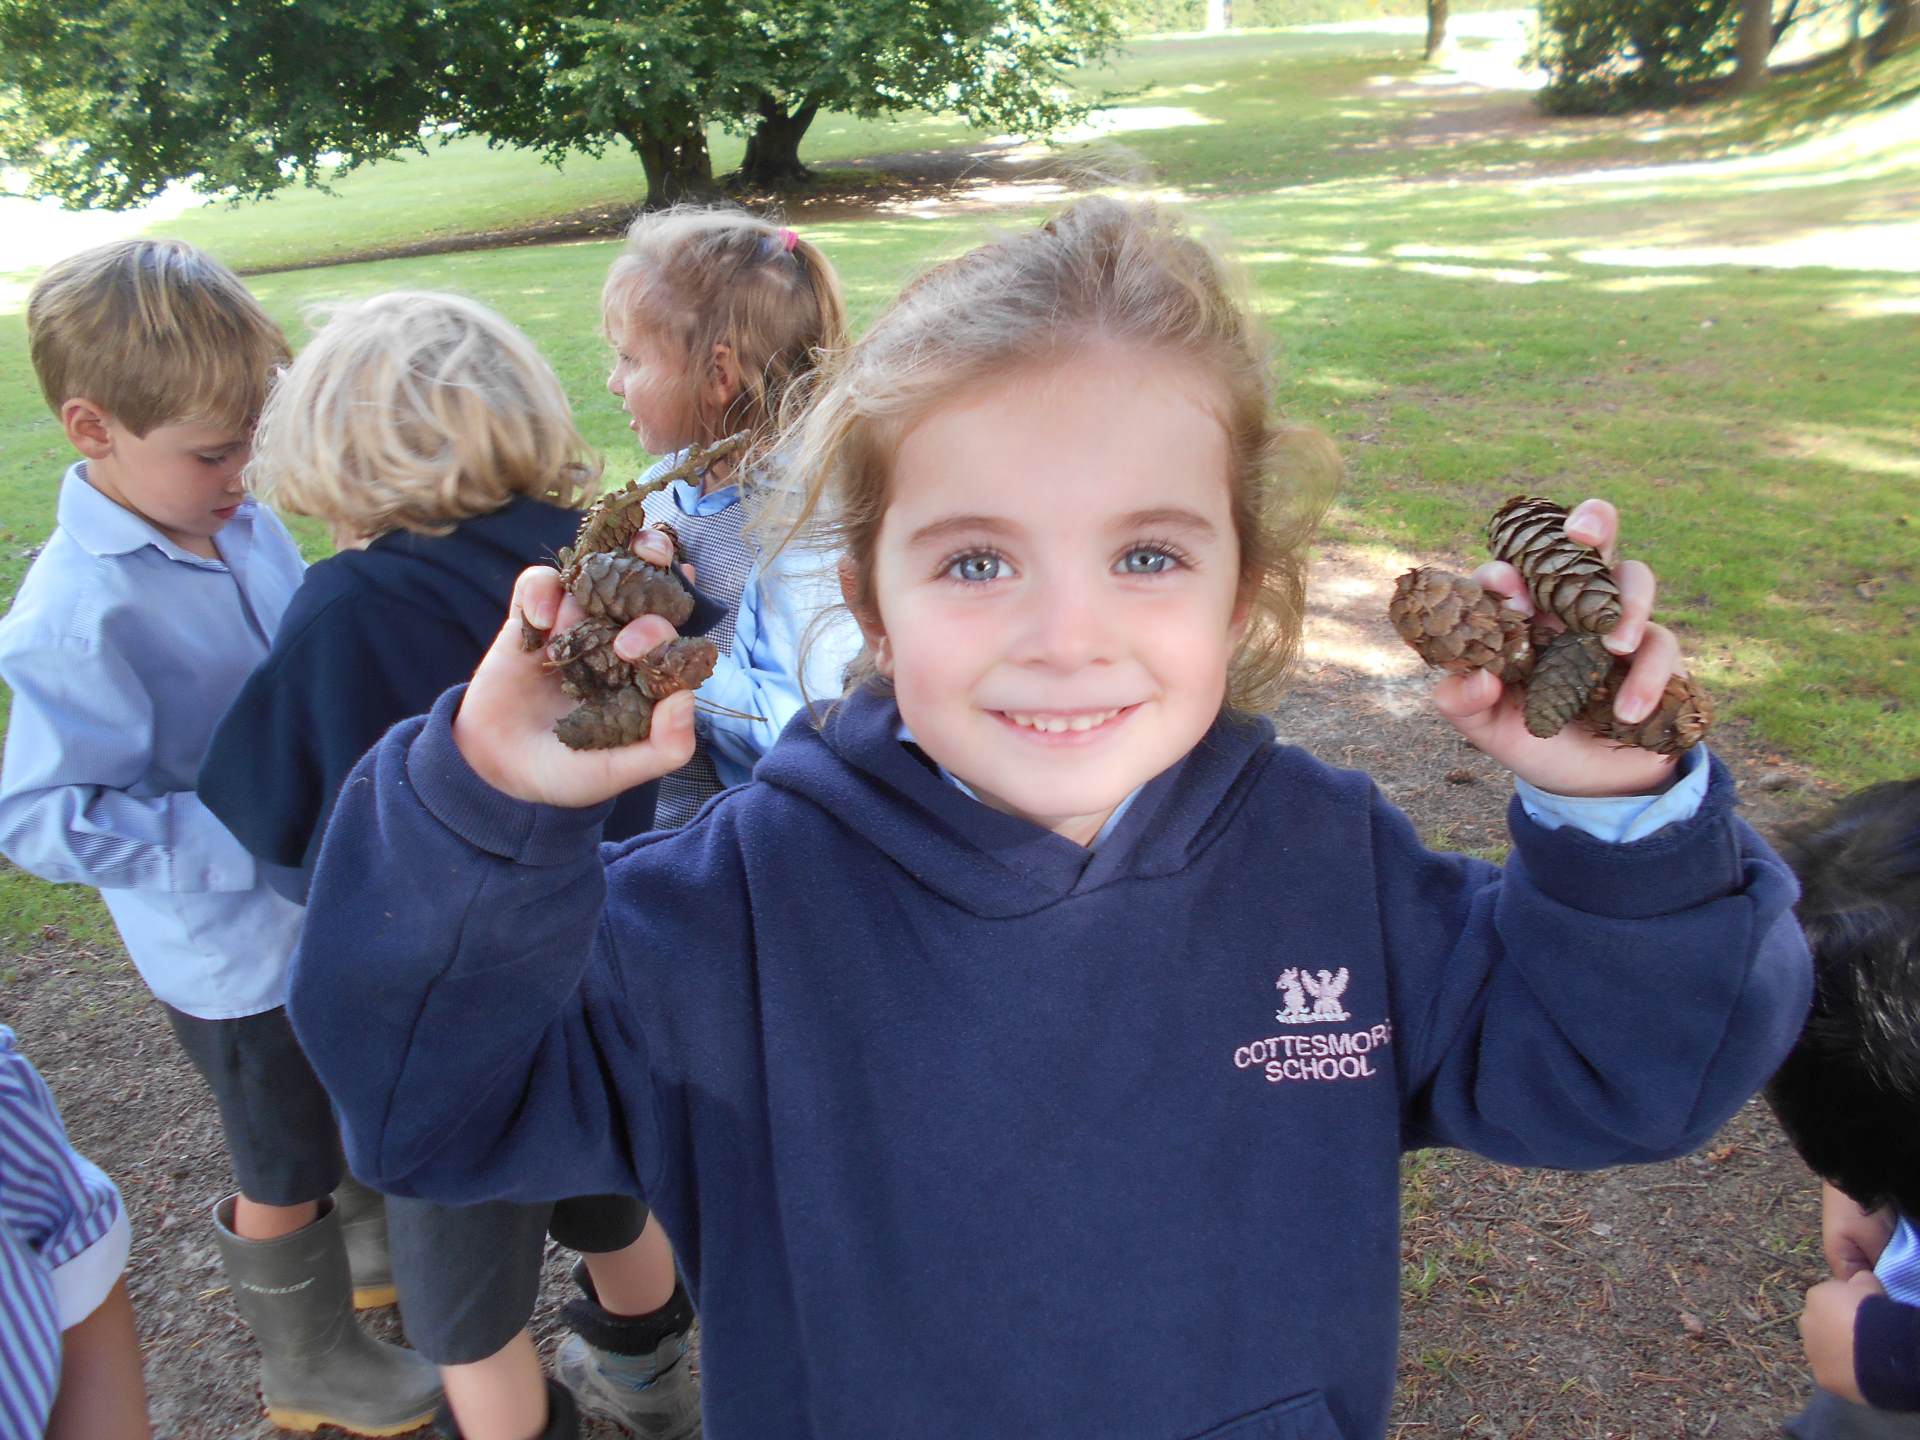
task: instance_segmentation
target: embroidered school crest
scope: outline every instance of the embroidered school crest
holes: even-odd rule
[[[1290,968],[1282,972],[1275,985],[1284,995],[1283,1008],[1274,1013],[1280,1023],[1292,1025],[1346,1022],[1352,1017],[1341,1005],[1340,998],[1349,984],[1349,971],[1344,966],[1334,973],[1322,968],[1317,974],[1298,968]],[[1311,1007],[1307,1004],[1308,996],[1313,997]]]
[[[1392,1043],[1392,1021],[1383,1018],[1379,1023],[1340,1029],[1317,1029],[1305,1033],[1282,1031],[1238,1045],[1231,1054],[1235,1070],[1255,1072],[1271,1084],[1305,1081],[1345,1081],[1370,1079],[1380,1073],[1374,1055]],[[1341,1001],[1351,981],[1348,968],[1309,970],[1303,967],[1291,967],[1281,972],[1274,986],[1282,994],[1282,1008],[1272,1013],[1282,1026],[1343,1026],[1354,1019]]]

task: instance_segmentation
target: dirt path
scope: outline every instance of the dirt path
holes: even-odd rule
[[[1586,1177],[1513,1171],[1459,1155],[1426,1156],[1411,1168],[1406,1239],[1408,1295],[1396,1437],[1762,1437],[1804,1390],[1794,1324],[1800,1292],[1818,1276],[1812,1189],[1765,1114],[1750,1108],[1705,1153],[1671,1164]],[[13,961],[0,1004],[60,1098],[76,1142],[123,1184],[136,1233],[131,1272],[158,1435],[164,1440],[265,1440],[276,1433],[258,1416],[249,1339],[229,1304],[205,1215],[228,1184],[211,1106],[123,955],[85,952],[52,935]],[[1423,702],[1430,680],[1382,618],[1392,576],[1416,558],[1325,546],[1316,565],[1308,640],[1298,681],[1277,716],[1284,737],[1335,763],[1368,769],[1432,842],[1481,851],[1503,846],[1507,785],[1489,763],[1459,742]],[[1757,821],[1770,825],[1812,801],[1804,776],[1727,736],[1716,746],[1743,775]],[[549,1256],[547,1296],[564,1295],[562,1256]],[[555,1327],[545,1307],[535,1328],[545,1346]],[[396,1335],[390,1311],[378,1333]]]

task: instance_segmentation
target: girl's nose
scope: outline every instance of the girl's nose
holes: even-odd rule
[[[1059,671],[1070,671],[1112,659],[1115,637],[1111,604],[1103,604],[1099,587],[1076,580],[1058,580],[1042,586],[1024,612],[1023,628],[1018,647],[1018,657],[1022,663]]]

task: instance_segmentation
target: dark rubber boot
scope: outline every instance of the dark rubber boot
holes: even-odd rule
[[[323,1200],[321,1217],[301,1230],[272,1241],[246,1241],[233,1233],[233,1196],[214,1206],[216,1239],[237,1306],[261,1349],[261,1390],[268,1420],[284,1429],[308,1433],[328,1424],[353,1434],[378,1437],[404,1434],[429,1424],[441,1394],[437,1369],[416,1353],[380,1342],[365,1334],[353,1318],[350,1275],[338,1214],[331,1200]]]
[[[579,1440],[580,1426],[578,1410],[573,1396],[564,1386],[549,1377],[546,1382],[549,1414],[546,1426],[532,1440]],[[465,1440],[449,1408],[443,1401],[436,1411],[434,1417],[435,1433],[439,1440]]]
[[[398,1299],[390,1257],[385,1197],[348,1174],[333,1193],[352,1277],[354,1308],[358,1311],[394,1305]]]

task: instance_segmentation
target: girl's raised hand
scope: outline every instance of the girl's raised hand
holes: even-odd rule
[[[682,767],[693,751],[694,693],[678,692],[655,706],[648,740],[612,749],[573,751],[555,736],[553,723],[576,705],[547,667],[544,651],[523,649],[521,618],[543,631],[564,629],[582,617],[576,602],[565,593],[555,569],[540,567],[523,571],[516,584],[512,610],[470,683],[454,722],[453,736],[465,760],[492,787],[521,800],[572,808],[593,806]],[[665,618],[648,615],[629,623],[615,639],[615,649],[625,658],[636,658],[676,634]],[[634,550],[651,560],[650,551],[637,543]],[[664,537],[655,536],[654,544],[665,547]]]
[[[1435,705],[1463,736],[1485,754],[1544,791],[1577,798],[1654,794],[1672,783],[1676,759],[1606,740],[1573,723],[1548,740],[1527,731],[1518,699],[1486,670],[1467,675],[1446,677],[1434,688]],[[1622,619],[1603,642],[1612,655],[1631,657],[1631,670],[1615,699],[1615,712],[1630,723],[1652,713],[1679,661],[1679,647],[1671,632],[1649,621],[1657,586],[1652,570],[1638,561],[1613,562],[1619,530],[1617,510],[1605,500],[1590,499],[1573,508],[1565,525],[1569,537],[1597,548],[1609,564],[1621,592]],[[1475,579],[1524,613],[1532,615],[1536,608],[1518,572],[1506,562],[1491,562],[1475,572]]]

